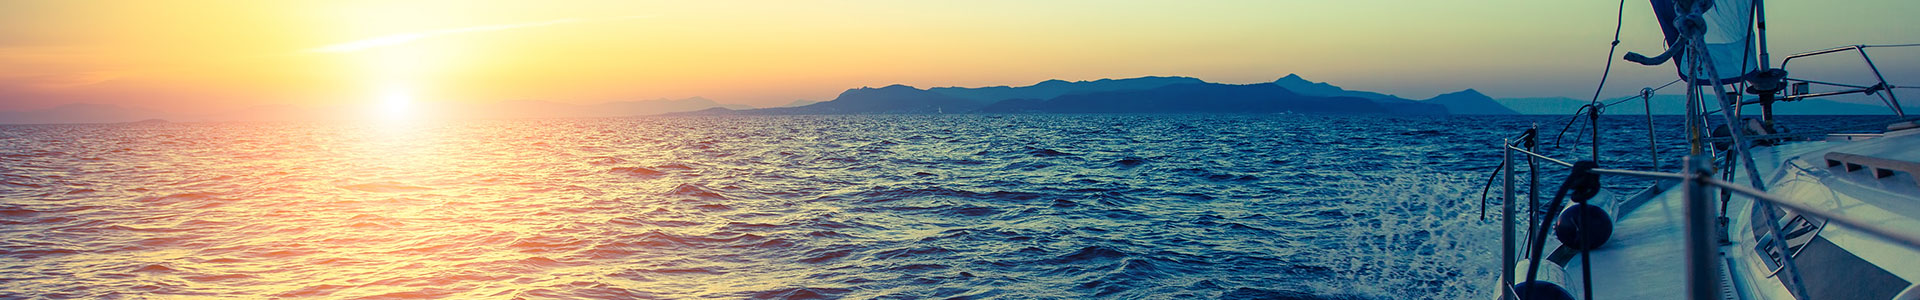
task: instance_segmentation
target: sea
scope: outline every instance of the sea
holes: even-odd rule
[[[1502,163],[1499,144],[1538,126],[1542,153],[1566,160],[1589,159],[1592,130],[1584,119],[1565,116],[1332,116],[1289,114],[1212,114],[1204,115],[978,115],[660,116],[621,118],[335,123],[187,123],[0,126],[0,298],[93,299],[189,298],[294,299],[1490,299],[1497,284],[1498,217],[1482,211],[1501,202],[1492,172]],[[1606,116],[1599,122],[1601,166],[1630,169],[1674,169],[1686,151],[1678,116]],[[1786,117],[1789,129],[1837,128],[1886,117]],[[1647,183],[1609,178],[1609,191],[1631,192]],[[1540,174],[1548,187],[1567,172],[1549,163]]]

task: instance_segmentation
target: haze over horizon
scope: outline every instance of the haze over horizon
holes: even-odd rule
[[[847,88],[901,84],[919,87],[1024,86],[1051,79],[1074,81],[1147,76],[1186,76],[1224,83],[1266,83],[1290,73],[1352,89],[1382,92],[1416,100],[1468,88],[1503,97],[1589,97],[1600,74],[1617,1],[1545,2],[1498,0],[1447,3],[1398,1],[1133,3],[996,1],[956,4],[855,1],[749,4],[595,1],[521,3],[441,1],[317,1],[271,2],[209,0],[161,2],[76,1],[0,2],[0,112],[41,109],[72,103],[116,104],[179,113],[210,113],[258,105],[378,106],[396,103],[459,103],[534,100],[576,104],[700,96],[723,103],[768,107],[803,99],[824,102]],[[1889,28],[1920,28],[1920,21],[1900,15],[1920,10],[1920,1],[1852,1],[1846,10],[1804,0],[1768,2],[1770,37],[1775,56],[1845,44],[1888,44],[1920,41],[1920,32]],[[1627,1],[1619,52],[1656,53],[1664,48],[1645,2]],[[1626,94],[1671,80],[1673,68],[1616,63],[1605,97]],[[1920,69],[1884,67],[1920,65],[1920,50],[1875,50],[1875,60],[1896,86],[1920,82]],[[1797,70],[1796,77],[1843,80],[1871,76],[1847,60],[1835,60],[1836,68]]]

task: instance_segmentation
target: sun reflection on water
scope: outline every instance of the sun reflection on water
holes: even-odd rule
[[[30,142],[0,152],[10,172],[0,173],[0,190],[0,235],[0,297],[94,298],[149,297],[506,299],[511,298],[950,298],[954,297],[1087,298],[1117,290],[1116,298],[1210,294],[1296,282],[1306,245],[1287,241],[1314,238],[1322,207],[1265,203],[1272,192],[1259,186],[1342,180],[1339,173],[1302,173],[1272,166],[1278,160],[1354,161],[1358,159],[1290,148],[1299,137],[1274,134],[1226,144],[1198,127],[1246,133],[1304,125],[1266,117],[1144,119],[1130,116],[1074,117],[799,117],[734,118],[672,117],[563,120],[182,124],[24,128]],[[1245,156],[1271,144],[1282,157]],[[1341,135],[1301,135],[1373,146]],[[1158,152],[1185,147],[1222,152]],[[1321,127],[1300,132],[1337,132]]]

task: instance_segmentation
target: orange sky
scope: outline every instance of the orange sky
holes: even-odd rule
[[[28,1],[0,1],[0,111],[35,109],[76,102],[123,104],[172,112],[208,112],[262,104],[363,105],[398,93],[423,102],[533,100],[579,103],[701,96],[728,103],[773,107],[797,99],[827,100],[846,88],[902,83],[921,87],[1025,85],[1048,79],[1084,80],[1155,75],[1197,77],[1215,82],[1245,83],[1269,81],[1291,72],[1351,88],[1381,91],[1416,98],[1472,87],[1500,97],[1586,96],[1597,78],[1617,3],[1508,0],[1444,1],[977,1],[955,2],[889,1],[273,1],[213,0],[167,1]],[[1817,3],[1782,2],[1769,10],[1796,12],[1776,19],[1774,27],[1801,26],[1776,33],[1775,48],[1786,53],[1840,44],[1920,42],[1920,31],[1886,28],[1920,28],[1920,22],[1902,15],[1920,10],[1916,1],[1886,0],[1854,3],[1868,8],[1826,13],[1813,11]],[[1656,52],[1661,49],[1644,2],[1629,1],[1624,51]],[[1618,94],[1671,80],[1672,69],[1616,65]],[[1919,52],[1885,57],[1883,64],[1916,63]],[[1859,31],[1841,34],[1813,34],[1811,30]]]

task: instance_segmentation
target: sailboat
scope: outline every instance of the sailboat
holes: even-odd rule
[[[1653,169],[1608,168],[1596,137],[1591,155],[1572,162],[1538,153],[1535,130],[1503,143],[1501,221],[1502,249],[1498,255],[1500,299],[1920,299],[1920,194],[1920,124],[1902,110],[1894,89],[1872,61],[1870,49],[1919,45],[1851,45],[1787,55],[1775,64],[1767,48],[1764,5],[1758,0],[1650,0],[1669,49],[1658,55],[1627,54],[1621,59],[1647,65],[1673,65],[1688,95],[1685,129],[1689,149],[1677,171],[1659,168],[1656,148]],[[1853,126],[1873,133],[1811,132],[1781,133],[1776,127],[1772,104],[1841,95],[1866,95],[1880,99],[1895,116],[1887,121]],[[1857,83],[1827,82],[1793,77],[1790,66],[1796,58],[1857,54],[1875,82]],[[1630,193],[1603,192],[1599,179],[1614,176],[1649,178],[1657,183]],[[1565,177],[1542,174],[1537,166],[1548,162],[1568,167]],[[1595,120],[1606,107],[1597,101],[1582,110]],[[1742,110],[1761,109],[1760,119],[1742,119]],[[1650,101],[1653,88],[1642,91],[1639,100]],[[1531,180],[1517,180],[1516,172],[1528,174]],[[1519,170],[1518,165],[1536,166],[1530,171]],[[1722,128],[1707,128],[1716,119]],[[1520,184],[1532,186],[1521,195]]]

